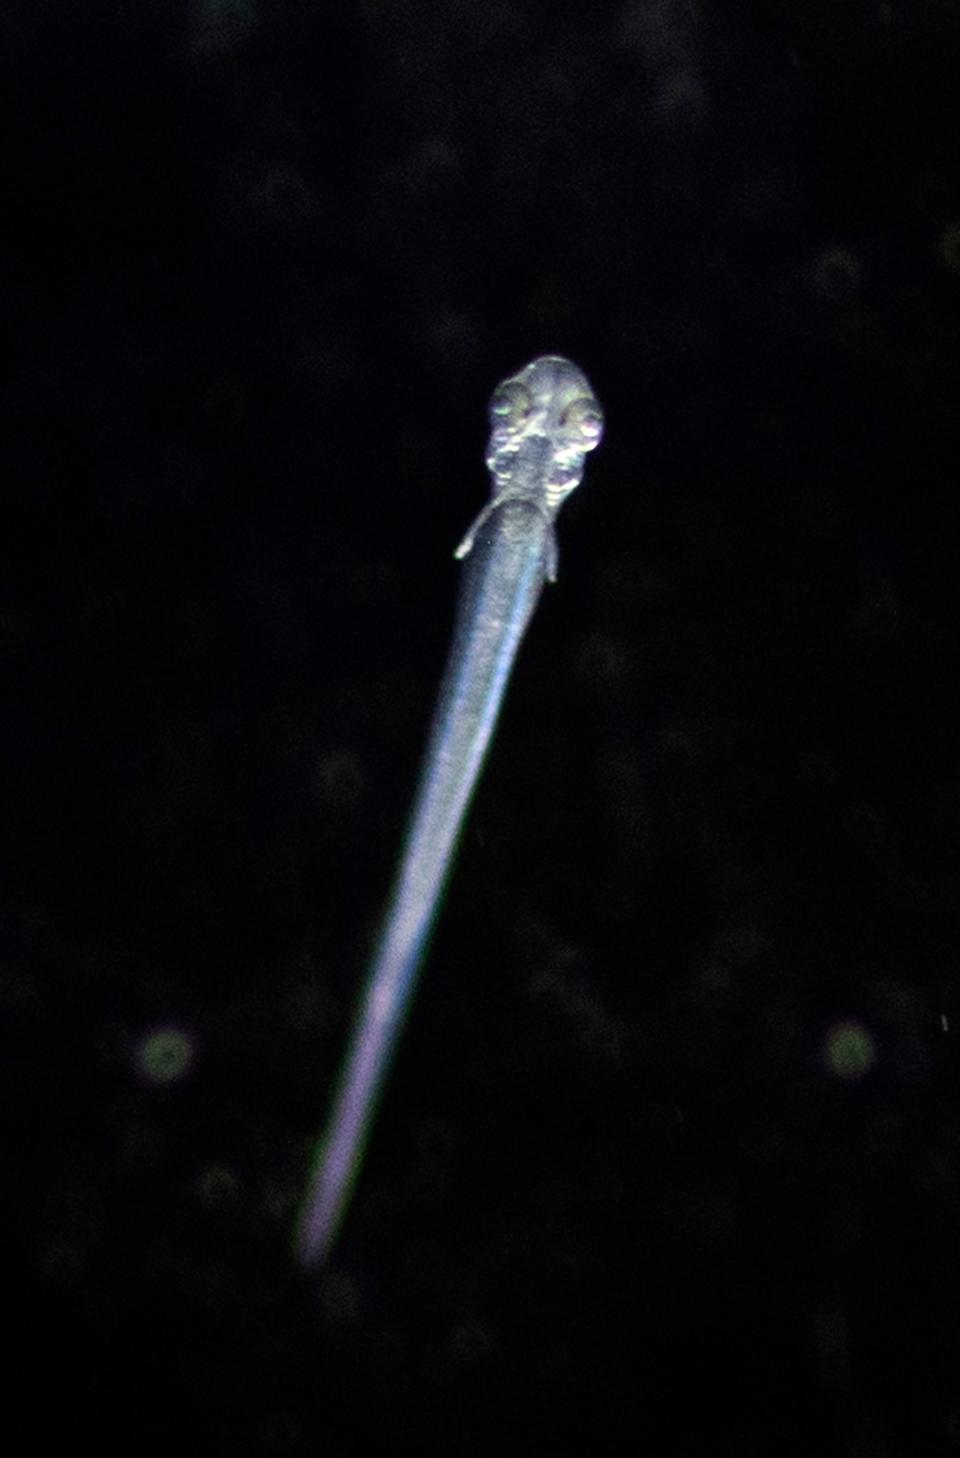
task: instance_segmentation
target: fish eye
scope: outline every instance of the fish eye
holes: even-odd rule
[[[604,430],[604,417],[596,401],[589,397],[581,397],[571,403],[564,412],[562,422],[564,428],[573,432],[580,436],[584,449],[592,449],[598,444]]]
[[[490,400],[489,411],[491,425],[512,428],[519,424],[528,414],[532,404],[528,391],[520,381],[513,379],[504,382],[497,388]]]

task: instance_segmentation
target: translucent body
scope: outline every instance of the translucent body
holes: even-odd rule
[[[516,653],[545,581],[555,577],[557,555],[553,522],[561,503],[581,479],[586,454],[600,442],[603,417],[585,376],[570,362],[554,355],[537,359],[498,387],[490,403],[491,434],[486,463],[491,474],[491,499],[456,551],[467,559],[454,632],[402,858],[324,1134],[320,1140],[298,1227],[297,1250],[302,1264],[315,1265],[329,1253],[356,1177],[372,1117],[410,999],[469,802],[484,760]]]

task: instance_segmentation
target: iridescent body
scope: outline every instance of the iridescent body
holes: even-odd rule
[[[410,999],[465,814],[490,741],[514,659],[544,583],[555,579],[557,558],[554,520],[561,504],[582,478],[586,454],[601,441],[603,414],[583,373],[565,358],[544,355],[498,386],[490,402],[491,436],[486,459],[492,482],[491,498],[455,552],[466,561],[454,632],[404,850],[325,1131],[320,1141],[298,1226],[297,1251],[303,1265],[319,1264],[329,1253],[360,1165],[367,1132]]]

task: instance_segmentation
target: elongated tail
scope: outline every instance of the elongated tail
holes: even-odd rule
[[[464,819],[490,741],[519,644],[542,589],[553,529],[533,507],[511,500],[481,525],[467,565],[455,632],[420,781],[414,813],[380,941],[373,960],[327,1127],[317,1149],[309,1193],[303,1208],[298,1235],[299,1259],[308,1266],[322,1260],[331,1246],[362,1160],[367,1134],[408,1007]]]

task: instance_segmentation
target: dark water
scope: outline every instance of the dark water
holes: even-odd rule
[[[60,1439],[102,1452],[552,1454],[558,1451],[939,1456],[960,1448],[960,1088],[960,723],[958,719],[960,354],[960,15],[947,1],[797,5],[668,0],[545,6],[526,0],[248,0],[137,4],[20,0],[1,12],[3,413],[0,447],[0,961],[8,1396],[22,1413],[20,1452]],[[484,499],[485,400],[499,379],[542,352],[566,353],[586,370],[607,412],[607,433],[560,525],[560,565],[524,649],[347,1227],[325,1280],[305,1282],[287,1254],[295,1209],[398,848],[452,622],[458,570],[450,554]]]

